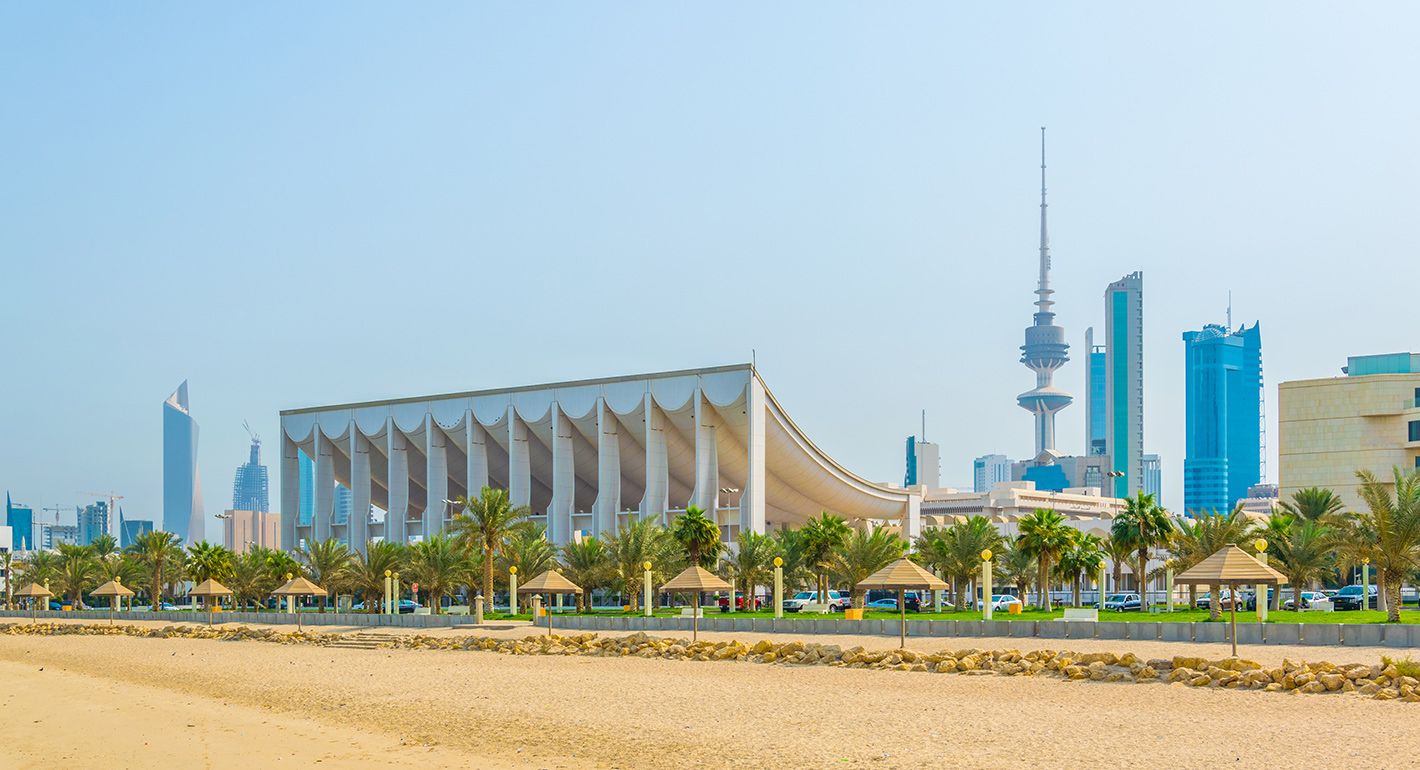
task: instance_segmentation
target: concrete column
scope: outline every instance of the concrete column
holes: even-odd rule
[[[299,513],[300,488],[299,483],[299,450],[296,445],[285,433],[283,427],[281,441],[281,464],[280,473],[281,495],[280,519],[281,525],[281,536],[280,549],[293,550],[298,546],[297,528]]]
[[[571,422],[555,402],[551,407],[552,421],[552,498],[546,513],[547,540],[554,545],[561,546],[571,540],[571,519],[575,490],[575,478]]]
[[[765,435],[767,411],[764,387],[756,375],[751,374],[746,400],[748,469],[746,480],[739,502],[740,531],[764,534],[766,529],[766,450]]]
[[[448,506],[443,502],[448,496],[448,474],[446,448],[448,439],[430,414],[425,417],[425,431],[427,466],[427,504],[422,523],[422,532],[425,538],[438,534],[442,530],[444,513]]]
[[[322,541],[331,538],[335,481],[332,455],[333,449],[318,424],[314,430],[314,478],[315,488],[313,492],[312,541]]]
[[[467,410],[465,416],[465,435],[467,448],[466,487],[470,500],[478,497],[483,487],[488,486],[487,432],[477,420],[472,410]]]
[[[701,392],[697,389],[694,408],[696,467],[696,476],[691,503],[703,509],[711,520],[718,522],[717,508],[720,482],[718,470],[716,415],[706,402]]]
[[[511,506],[517,507],[530,505],[531,497],[531,471],[527,430],[526,426],[518,416],[515,407],[509,405],[508,412],[509,493]]]
[[[406,525],[408,516],[409,494],[409,480],[407,446],[407,441],[403,433],[396,427],[392,418],[387,421],[386,434],[388,462],[389,507],[387,513],[385,528],[385,539],[390,542],[402,543],[407,541]]]
[[[920,494],[914,493],[909,495],[907,510],[905,514],[904,531],[909,542],[915,541],[921,534],[921,506],[922,498]]]
[[[368,441],[359,431],[353,419],[350,426],[350,443],[352,508],[347,526],[348,547],[364,553],[369,537],[369,509],[371,502],[371,466]]]
[[[599,537],[616,533],[618,525],[617,514],[621,504],[621,471],[619,449],[619,422],[603,399],[599,399],[597,407],[597,447],[598,453],[597,496],[593,509],[593,532]]]
[[[666,513],[668,493],[668,462],[664,418],[655,404],[651,394],[647,393],[645,400],[645,421],[646,479],[645,494],[641,504],[639,515],[643,519],[651,518],[662,523]]]

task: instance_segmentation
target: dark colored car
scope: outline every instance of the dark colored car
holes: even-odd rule
[[[1357,610],[1362,609],[1362,585],[1350,585],[1340,589],[1332,599],[1335,610]],[[1378,592],[1377,585],[1368,585],[1368,607],[1375,610],[1378,606]]]

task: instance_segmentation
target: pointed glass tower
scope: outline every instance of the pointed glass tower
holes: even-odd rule
[[[185,380],[163,403],[163,471],[163,529],[178,536],[183,543],[197,542],[205,538],[205,524],[197,453],[198,447],[198,425],[189,413],[188,384]]]

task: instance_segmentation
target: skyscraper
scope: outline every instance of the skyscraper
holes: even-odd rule
[[[334,494],[332,523],[336,525],[344,525],[348,523],[353,506],[353,494],[350,488],[342,484],[337,483]]]
[[[1133,497],[1142,487],[1142,460],[1144,441],[1143,421],[1144,407],[1143,376],[1143,287],[1142,272],[1136,271],[1108,285],[1105,294],[1106,328],[1106,371],[1105,382],[1106,453],[1111,457],[1111,471],[1124,474],[1113,478],[1113,496],[1122,498]]]
[[[905,486],[925,485],[931,488],[940,487],[940,473],[939,448],[937,444],[922,440],[915,436],[909,436],[906,440],[906,463]]]
[[[988,454],[976,458],[973,462],[973,491],[978,493],[989,492],[996,484],[1012,481],[1012,461],[1004,454]]]
[[[1143,454],[1142,459],[1142,478],[1140,491],[1154,497],[1155,501],[1162,505],[1162,477],[1160,456],[1156,454]]]
[[[1262,387],[1260,330],[1258,324],[1233,331],[1222,325],[1209,324],[1199,331],[1184,332],[1186,376],[1186,452],[1184,464],[1184,505],[1186,513],[1230,510],[1236,501],[1246,497],[1248,488],[1261,480],[1261,405]]]
[[[76,509],[76,515],[78,531],[78,544],[83,545],[89,545],[100,535],[109,533],[109,514],[107,502],[99,501],[80,509]]]
[[[149,520],[134,520],[123,518],[121,507],[119,513],[120,535],[120,547],[126,548],[134,544],[138,537],[153,530],[153,522]]]
[[[1094,345],[1093,327],[1086,329],[1085,343],[1088,354],[1088,366],[1086,372],[1086,455],[1103,455],[1107,453],[1107,395],[1106,385],[1107,365],[1106,348],[1102,345],[1098,346]]]
[[[163,403],[164,450],[163,469],[163,529],[177,536],[185,543],[193,543],[204,539],[205,526],[198,461],[198,426],[190,413],[187,380],[183,382]]]
[[[298,470],[299,484],[298,507],[298,525],[307,527],[311,525],[314,508],[314,460],[302,449],[298,449]],[[287,515],[284,510],[281,515]]]
[[[1036,375],[1036,387],[1018,396],[1018,405],[1035,415],[1035,457],[1039,459],[1048,453],[1055,454],[1055,415],[1072,402],[1072,396],[1052,385],[1053,373],[1069,361],[1064,329],[1054,323],[1053,300],[1049,280],[1051,261],[1048,242],[1045,173],[1045,130],[1041,128],[1041,183],[1039,272],[1036,307],[1032,325],[1026,328],[1020,361]]]
[[[35,549],[34,524],[34,517],[32,507],[13,503],[7,490],[6,503],[6,525],[11,527],[14,550],[23,551]]]
[[[260,463],[260,438],[252,435],[249,461],[237,468],[233,486],[233,510],[269,512],[269,484],[268,469]]]

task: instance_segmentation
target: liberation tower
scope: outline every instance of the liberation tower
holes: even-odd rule
[[[1055,414],[1070,404],[1073,399],[1068,393],[1054,387],[1052,383],[1053,373],[1069,360],[1064,329],[1054,323],[1052,291],[1049,283],[1050,259],[1047,228],[1047,213],[1045,175],[1045,128],[1041,127],[1042,180],[1040,212],[1039,280],[1033,324],[1025,329],[1025,344],[1021,346],[1022,355],[1019,361],[1036,374],[1036,387],[1018,396],[1018,405],[1035,415],[1035,457],[1040,460],[1045,453],[1055,454]]]

